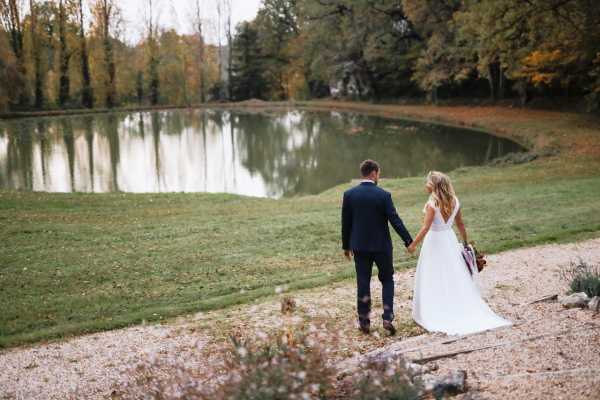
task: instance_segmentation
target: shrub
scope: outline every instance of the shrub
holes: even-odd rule
[[[136,399],[173,400],[178,399],[201,400],[223,400],[227,399],[246,400],[260,400],[293,399],[304,400],[329,398],[333,392],[334,370],[326,364],[327,343],[332,341],[317,329],[313,327],[305,331],[294,332],[290,327],[272,335],[261,334],[256,338],[245,340],[233,336],[225,358],[224,373],[216,379],[204,380],[200,378],[202,372],[179,365],[167,365],[163,362],[152,361],[138,365],[132,372],[131,379],[117,390],[114,397],[124,399]]]
[[[572,293],[585,292],[589,297],[600,296],[600,266],[595,266],[587,263],[582,260],[576,263],[571,263],[570,267],[563,272],[563,277],[569,284],[569,288]]]
[[[398,358],[396,359],[388,359],[382,362],[370,363],[364,367],[360,377],[356,381],[356,383],[347,397],[356,400],[415,400],[420,398],[418,387],[413,384],[413,378],[407,372],[403,359]]]
[[[232,382],[222,387],[221,398],[228,399],[252,400],[257,399],[263,400],[296,398],[305,400],[326,398],[332,391],[332,384],[335,376],[333,370],[325,364],[327,350],[323,347],[321,338],[301,333],[302,334],[284,334],[260,343],[234,341],[237,356],[231,360],[230,370],[235,371],[232,376]]]
[[[113,393],[113,398],[124,399],[173,400],[177,399],[196,400],[283,400],[289,399],[306,400],[352,399],[363,400],[410,400],[418,398],[416,389],[412,384],[401,360],[391,361],[368,365],[360,368],[347,387],[341,387],[342,383],[337,381],[337,372],[327,361],[330,350],[338,341],[337,337],[326,332],[324,328],[311,325],[306,329],[293,330],[288,327],[278,333],[245,340],[233,336],[222,374],[217,377],[208,377],[200,371],[180,365],[154,361],[139,364],[132,372],[129,380]]]
[[[232,335],[229,349],[224,350],[224,363],[207,368],[205,361],[195,368],[186,366],[177,361],[149,359],[140,363],[132,370],[117,390],[113,392],[112,399],[177,400],[282,400],[286,399],[309,400],[324,400],[344,398],[367,400],[408,400],[417,398],[417,390],[401,359],[381,359],[358,368],[351,381],[338,381],[336,369],[332,365],[334,350],[344,345],[339,332],[330,333],[324,325],[295,323],[291,316],[296,308],[296,301],[291,296],[284,296],[281,301],[282,324],[280,329],[270,334],[258,332],[247,339]],[[219,376],[209,373],[211,369],[219,372]]]

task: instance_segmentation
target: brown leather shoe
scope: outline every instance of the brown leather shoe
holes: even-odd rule
[[[395,335],[396,331],[396,328],[393,326],[392,321],[383,320],[383,328],[389,332],[391,336],[392,335]]]

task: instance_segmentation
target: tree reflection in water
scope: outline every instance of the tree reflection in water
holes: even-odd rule
[[[276,197],[317,193],[356,177],[358,164],[365,158],[375,158],[381,163],[384,177],[401,177],[422,175],[432,168],[447,171],[462,166],[481,164],[510,152],[523,150],[515,143],[482,133],[442,126],[335,112],[321,113],[299,111],[273,112],[253,112],[210,110],[172,110],[153,112],[127,113],[16,120],[0,124],[0,188],[9,189],[57,192],[225,192],[256,196]]]

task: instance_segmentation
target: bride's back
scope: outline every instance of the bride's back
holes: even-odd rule
[[[432,224],[431,229],[435,231],[439,231],[449,229],[452,227],[455,218],[460,206],[459,202],[457,197],[455,195],[451,214],[445,218],[440,208],[436,206],[434,201],[431,199],[427,202],[425,207],[430,206],[435,210],[434,218]]]

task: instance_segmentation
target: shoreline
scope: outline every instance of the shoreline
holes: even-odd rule
[[[518,132],[519,128],[501,126],[488,120],[495,115],[507,114],[501,120],[511,115],[533,118],[559,119],[564,118],[595,122],[600,126],[600,118],[592,114],[568,111],[545,110],[526,108],[518,108],[502,105],[440,105],[418,104],[371,103],[359,101],[318,100],[300,101],[287,101],[271,102],[256,100],[249,100],[240,102],[208,103],[186,105],[125,107],[110,109],[84,109],[14,112],[0,114],[0,121],[6,121],[31,118],[79,116],[115,113],[129,113],[151,111],[218,109],[265,111],[294,109],[317,112],[346,112],[385,118],[392,120],[403,120],[426,124],[433,124],[476,131],[511,140],[524,147],[530,152],[555,155],[559,153],[564,154],[567,146],[560,144],[551,146],[547,143],[526,133]],[[475,119],[462,115],[469,111],[479,117]],[[600,147],[593,151],[600,156]]]

